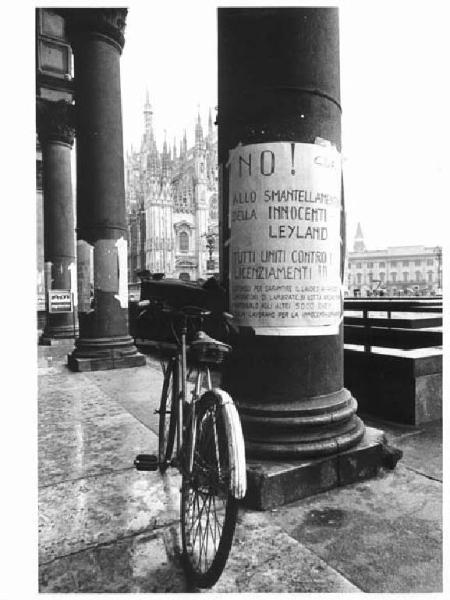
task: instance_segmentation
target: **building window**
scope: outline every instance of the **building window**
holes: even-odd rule
[[[419,282],[421,281],[421,275],[420,271],[416,271],[416,281]]]
[[[373,273],[371,272],[370,271],[368,275],[369,279],[369,282],[372,283],[373,281]]]
[[[409,273],[405,272],[403,274],[403,281],[406,282],[408,281],[408,274]]]
[[[380,262],[379,264],[379,268],[385,268],[385,262]]]
[[[396,282],[396,279],[397,273],[393,272],[392,271],[391,276],[392,282]]]
[[[189,250],[189,237],[187,232],[183,231],[181,232],[180,232],[178,237],[179,241],[179,250],[182,252],[188,252]]]
[[[415,266],[421,266],[421,260],[415,260]]]
[[[373,268],[373,262],[368,262],[367,265],[368,268]]]
[[[409,261],[405,260],[407,261],[403,261],[402,265],[405,267],[409,266]]]
[[[391,267],[396,267],[397,265],[397,261],[392,261],[390,264]]]
[[[434,272],[430,271],[428,273],[428,282],[431,283],[433,278],[433,273]]]
[[[380,281],[383,282],[385,281],[385,274],[384,272],[380,272],[379,275]]]
[[[360,269],[362,267],[362,263],[358,262],[360,263],[356,263],[356,268]]]
[[[433,266],[433,259],[427,259],[427,266]]]
[[[359,272],[357,275],[357,282],[359,286],[361,284],[362,276]]]

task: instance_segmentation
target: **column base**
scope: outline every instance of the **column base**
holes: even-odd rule
[[[38,338],[38,344],[42,346],[71,346],[73,347],[75,340],[73,336],[69,338],[70,337],[64,338],[55,338],[46,336],[44,333]]]
[[[75,351],[68,355],[68,367],[73,371],[81,372],[88,371],[106,370],[142,366],[146,364],[145,356],[138,352],[131,336],[122,336],[124,337],[113,338],[77,339]]]
[[[360,442],[350,449],[325,457],[299,461],[284,461],[247,459],[247,474],[248,490],[244,503],[252,509],[265,510],[323,492],[334,488],[364,480],[375,476],[381,468],[394,468],[402,453],[388,446],[383,430],[366,427],[364,435]]]
[[[326,395],[300,399],[282,403],[278,402],[259,404],[238,400],[238,406],[244,434],[247,455],[252,457],[277,460],[282,459],[307,459],[330,455],[350,448],[358,443],[364,435],[364,423],[356,415],[357,403],[348,390],[344,388],[336,392]]]
[[[73,342],[78,335],[79,331],[78,327],[74,327],[73,325],[51,325],[47,322],[42,334],[39,339],[39,345],[51,345],[60,341],[71,341]]]

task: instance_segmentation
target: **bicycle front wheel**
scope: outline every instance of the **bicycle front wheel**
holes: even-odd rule
[[[161,473],[165,472],[171,460],[173,451],[176,428],[176,411],[178,395],[178,364],[175,359],[171,359],[167,367],[164,378],[159,411],[159,441],[158,454],[159,468]]]
[[[233,465],[232,446],[233,442],[227,429],[224,408],[221,404],[220,396],[214,392],[206,392],[196,404],[196,424],[193,445],[193,466],[191,474],[183,473],[181,496],[181,534],[184,566],[188,577],[194,585],[201,588],[210,587],[218,580],[225,566],[231,547],[236,523],[238,506],[237,501],[231,492],[231,482]]]

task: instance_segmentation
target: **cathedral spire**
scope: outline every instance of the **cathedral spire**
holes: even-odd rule
[[[208,135],[211,139],[212,138],[213,132],[213,124],[212,119],[211,108],[209,108],[208,123]]]
[[[146,100],[144,106],[144,113],[145,133],[149,138],[153,138],[153,123],[152,121],[153,117],[153,113],[149,98],[149,92],[147,87],[146,89]]]
[[[354,239],[353,250],[355,252],[364,252],[366,249],[362,231],[361,225],[358,221],[355,237]]]
[[[162,175],[163,177],[167,177],[169,176],[170,166],[170,151],[168,150],[167,137],[167,132],[168,131],[164,130],[164,139],[162,155]]]
[[[172,151],[173,156],[173,160],[175,161],[177,157],[177,150],[176,143],[176,139],[174,136],[173,143],[173,153]]]
[[[187,153],[187,133],[185,128],[184,132],[182,145],[183,147],[183,152],[182,150],[183,155],[186,155]]]
[[[200,111],[198,106],[197,124],[196,122],[195,131],[195,144],[196,148],[200,148],[202,146],[203,140],[203,131],[201,122]]]

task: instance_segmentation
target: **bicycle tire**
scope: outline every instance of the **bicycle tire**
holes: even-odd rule
[[[237,519],[238,503],[231,490],[232,450],[233,439],[229,436],[226,424],[225,411],[220,395],[212,391],[207,391],[196,404],[196,425],[193,469],[191,475],[183,473],[181,493],[181,529],[183,565],[188,578],[193,585],[200,588],[212,587],[216,583],[223,571],[231,548]]]
[[[160,472],[163,473],[167,470],[172,456],[174,444],[176,428],[176,401],[178,397],[178,364],[175,360],[171,359],[167,367],[164,378],[160,404],[159,411],[159,433],[158,456],[158,464]]]

